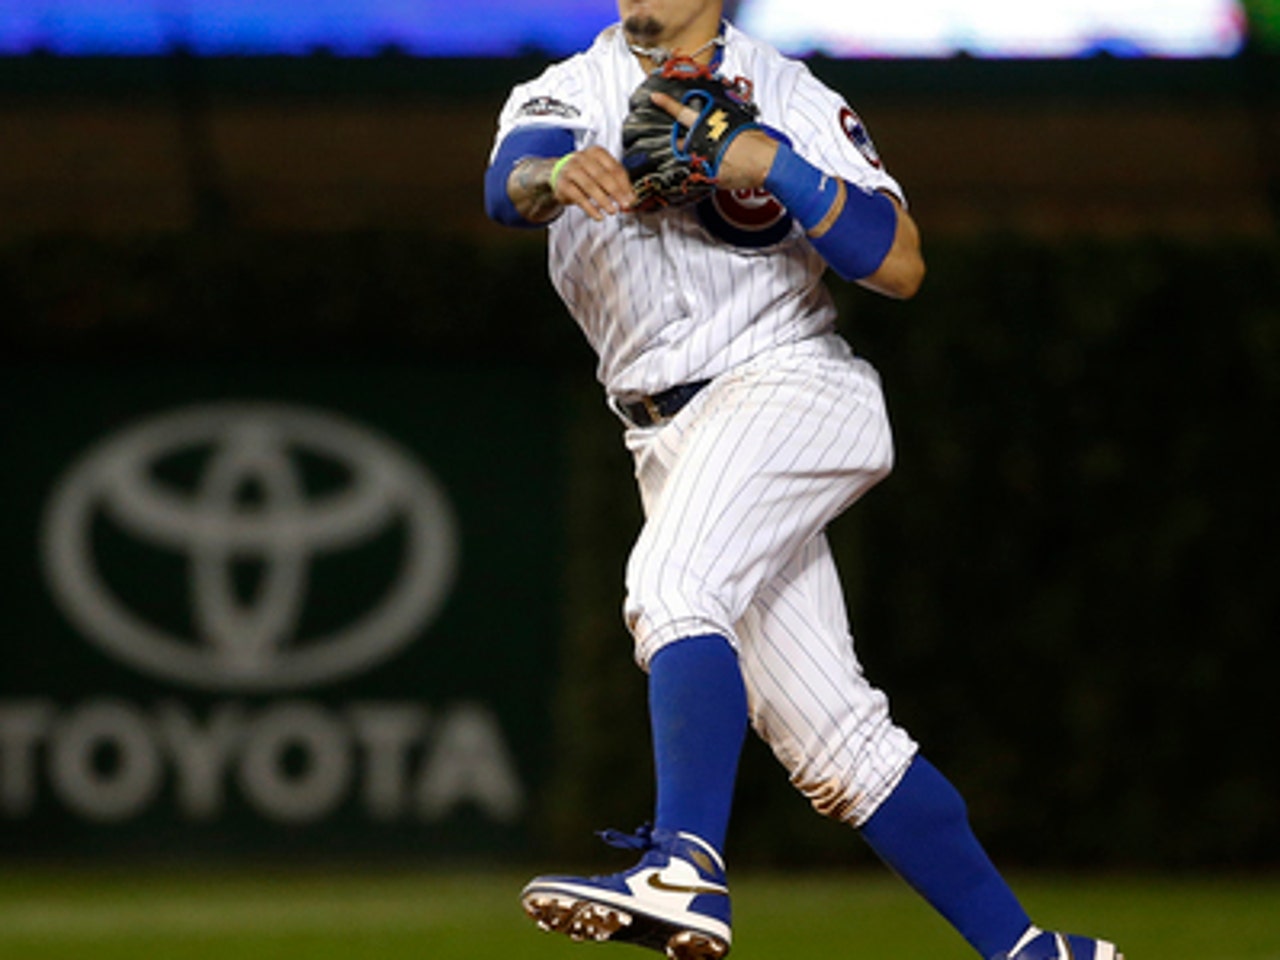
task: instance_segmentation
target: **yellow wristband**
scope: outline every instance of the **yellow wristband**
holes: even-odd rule
[[[549,177],[549,185],[553,194],[554,194],[558,177],[564,167],[574,154],[571,152],[561,157],[552,167]]]

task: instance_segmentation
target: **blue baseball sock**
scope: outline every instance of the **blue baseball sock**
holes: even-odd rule
[[[860,830],[874,851],[936,909],[986,959],[1009,950],[1031,923],[1028,915],[988,857],[970,827],[965,802],[950,782],[925,759],[917,755],[896,789]]]
[[[663,647],[649,662],[649,702],[657,780],[656,827],[693,833],[723,852],[728,825],[739,758],[747,727],[748,713],[746,694],[735,650],[723,636],[711,634],[687,638]]]

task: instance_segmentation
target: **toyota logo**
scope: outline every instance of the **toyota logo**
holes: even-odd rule
[[[42,559],[51,590],[71,622],[88,638],[132,666],[162,678],[212,690],[263,691],[308,686],[370,668],[414,639],[438,612],[452,583],[457,546],[452,511],[440,486],[424,468],[390,440],[350,420],[318,411],[269,403],[225,403],[180,410],[139,423],[100,442],[75,463],[54,488],[43,522]],[[397,524],[405,531],[400,571],[368,609],[329,634],[299,636],[301,614],[309,599],[310,566],[323,555],[351,549]],[[102,521],[151,549],[174,552],[186,559],[191,626],[169,630],[129,607],[101,574],[92,529]],[[194,483],[176,484],[156,468],[183,454],[196,456],[201,465]],[[324,461],[343,480],[321,493],[307,488],[303,459]],[[234,566],[248,562],[259,570],[257,589],[247,599],[235,585]]]

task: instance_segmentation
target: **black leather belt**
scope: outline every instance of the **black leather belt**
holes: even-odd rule
[[[673,417],[700,391],[708,384],[711,380],[700,380],[677,385],[655,394],[630,400],[615,399],[616,408],[634,426],[644,428],[660,423]]]

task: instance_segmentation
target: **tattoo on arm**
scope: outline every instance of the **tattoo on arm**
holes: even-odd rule
[[[550,174],[558,158],[531,158],[520,160],[513,169],[508,181],[508,193],[517,210],[527,219],[533,222],[545,222],[559,214],[563,206],[555,197],[551,187]]]

